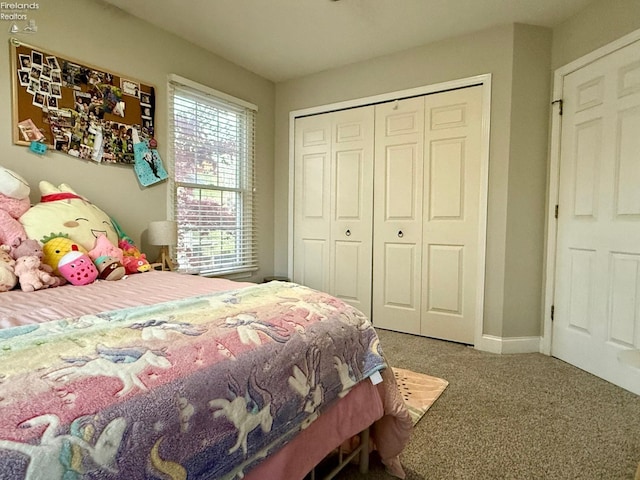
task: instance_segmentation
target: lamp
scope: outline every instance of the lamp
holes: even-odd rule
[[[160,264],[163,270],[174,270],[175,268],[169,256],[169,246],[177,244],[177,226],[175,221],[163,220],[165,221],[154,221],[149,223],[148,230],[148,240],[151,245],[161,246],[159,255],[156,263]]]

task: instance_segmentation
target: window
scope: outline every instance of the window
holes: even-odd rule
[[[179,268],[205,275],[216,275],[257,270],[256,237],[254,215],[254,156],[255,106],[182,78],[171,75],[169,83],[169,136],[172,171],[170,179],[170,192],[172,196],[173,217],[178,227],[178,238],[176,256]]]

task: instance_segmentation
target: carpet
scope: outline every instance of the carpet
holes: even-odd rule
[[[448,386],[448,381],[440,378],[434,377],[404,369],[392,367],[400,392],[402,395],[414,425],[418,422]]]

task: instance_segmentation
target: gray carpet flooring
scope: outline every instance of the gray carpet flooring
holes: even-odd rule
[[[541,479],[620,480],[633,479],[640,457],[640,397],[559,360],[542,354],[497,355],[478,351],[468,346],[382,330],[378,330],[383,350],[392,365],[443,378],[449,381],[449,386],[416,426],[411,440],[401,457],[408,480],[427,479]],[[373,457],[368,480],[390,479],[379,460]],[[335,477],[341,480],[364,479],[353,465]]]

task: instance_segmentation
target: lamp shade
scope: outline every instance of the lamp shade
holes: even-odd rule
[[[149,223],[148,230],[148,242],[152,245],[162,246],[175,245],[177,244],[177,227],[176,222],[167,220],[162,221],[154,221]]]

